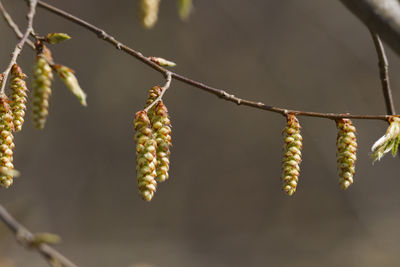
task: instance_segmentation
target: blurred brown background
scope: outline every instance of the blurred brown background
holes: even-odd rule
[[[49,120],[43,132],[34,131],[29,116],[22,133],[16,135],[15,166],[23,174],[9,190],[1,190],[0,202],[31,231],[47,231],[59,234],[64,241],[57,247],[80,266],[161,266],[399,266],[400,232],[399,159],[388,156],[373,166],[368,155],[372,143],[383,134],[387,125],[380,121],[354,121],[358,131],[359,150],[355,184],[344,193],[337,184],[335,149],[336,127],[332,121],[315,118],[300,117],[304,142],[302,169],[298,191],[293,198],[286,197],[281,190],[282,129],[286,123],[282,116],[232,104],[174,80],[165,98],[173,124],[173,148],[171,158],[171,180],[160,185],[152,203],[144,203],[137,194],[132,120],[135,112],[144,106],[149,87],[163,82],[162,76],[148,67],[101,41],[93,34],[43,10],[38,10],[35,25],[37,33],[66,32],[73,37],[71,41],[52,47],[55,60],[76,70],[82,86],[88,94],[88,107],[84,109],[59,80],[55,80]],[[53,4],[98,25],[117,38],[148,56],[162,56],[178,63],[177,72],[245,98],[263,101],[269,105],[323,112],[346,112],[366,114],[383,114],[385,110],[378,74],[376,54],[368,30],[337,1],[305,0],[301,1],[237,0],[194,1],[195,9],[187,24],[179,21],[175,1],[162,1],[159,22],[152,31],[144,30],[138,22],[138,1],[47,0]],[[47,266],[41,257],[20,247],[5,227],[0,224],[0,264],[7,266]],[[5,23],[0,22],[1,68],[5,68],[16,39]],[[399,57],[389,51],[394,100],[400,110]],[[24,1],[5,0],[4,4],[21,26],[25,25],[26,5]],[[29,76],[35,55],[27,48],[19,61]]]

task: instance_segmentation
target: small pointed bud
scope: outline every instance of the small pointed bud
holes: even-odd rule
[[[337,159],[337,166],[339,178],[339,183],[342,189],[347,189],[353,182],[353,178],[355,171],[356,153],[357,147],[356,134],[355,136],[356,128],[352,124],[351,120],[347,119],[337,119],[336,123],[338,130],[338,134],[336,143],[337,147],[337,153],[336,151]]]
[[[76,77],[73,70],[65,66],[61,65],[54,65],[56,72],[61,79],[67,87],[78,99],[83,106],[87,106],[86,99],[86,93],[82,90]]]
[[[69,40],[71,37],[68,35],[64,33],[50,33],[46,35],[45,40],[48,43],[53,44],[57,44],[66,40]]]
[[[177,64],[173,62],[160,57],[150,57],[149,59],[154,62],[161,66],[170,67],[175,67],[176,65]]]
[[[143,26],[148,29],[153,28],[156,23],[158,19],[158,15],[159,9],[160,0],[141,0],[140,11],[141,9],[141,21]]]
[[[300,132],[300,125],[297,119],[294,114],[287,114],[287,125],[283,131],[285,133],[284,142],[285,140],[284,149],[284,157],[282,163],[282,168],[283,172],[281,178],[283,182],[283,190],[287,195],[292,196],[296,191],[298,180],[300,168],[299,166],[302,160],[301,156],[302,142],[302,138]]]

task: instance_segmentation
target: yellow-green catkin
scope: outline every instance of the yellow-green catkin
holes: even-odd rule
[[[189,16],[191,12],[193,7],[192,0],[177,0],[178,9],[179,15],[182,20],[186,20]]]
[[[13,123],[16,132],[21,131],[24,120],[27,98],[27,89],[25,80],[26,76],[22,71],[20,67],[16,64],[14,64],[11,70],[11,81],[10,85],[11,89],[11,107],[13,115]]]
[[[160,0],[141,0],[140,6],[141,14],[141,21],[144,27],[149,29],[153,27],[156,23],[158,19],[158,15],[159,9]]]
[[[336,141],[337,149],[337,164],[339,179],[339,183],[342,189],[347,189],[353,182],[353,178],[355,171],[356,153],[357,147],[356,134],[356,129],[352,124],[351,120],[347,119],[340,119],[336,121],[338,130],[337,143]]]
[[[137,165],[136,167],[139,193],[145,201],[151,201],[153,197],[156,190],[157,185],[156,178],[156,162],[157,164],[156,156],[157,144],[153,136],[153,132],[150,125],[150,121],[146,113],[143,109],[142,111],[137,112],[134,121],[134,128],[136,132],[135,136],[136,148],[136,157]]]
[[[300,133],[300,125],[297,119],[294,114],[287,114],[287,125],[283,131],[285,133],[284,142],[284,155],[282,163],[282,168],[283,172],[281,178],[283,182],[283,190],[287,195],[292,196],[296,192],[296,188],[298,183],[298,179],[300,172],[300,164],[302,159],[301,155],[302,143],[302,137]]]
[[[163,182],[169,178],[169,170],[170,160],[169,162],[170,154],[170,147],[172,146],[171,139],[171,124],[170,120],[168,116],[168,112],[167,107],[163,103],[161,99],[155,106],[155,112],[154,116],[151,121],[153,131],[155,139],[157,143],[157,163],[156,167],[157,179],[158,182]]]
[[[51,84],[53,77],[52,70],[45,57],[43,54],[39,54],[37,57],[36,63],[34,67],[33,95],[32,99],[33,105],[32,109],[33,115],[33,121],[34,127],[40,130],[44,128],[47,118],[49,111],[48,112],[49,104],[49,98],[51,94]]]
[[[13,121],[13,117],[9,103],[9,100],[5,94],[0,96],[0,166],[6,170],[14,170],[13,159],[13,150],[15,146],[13,141],[14,139],[12,132],[14,130]],[[8,188],[13,182],[13,177],[2,172],[0,175],[0,186]]]

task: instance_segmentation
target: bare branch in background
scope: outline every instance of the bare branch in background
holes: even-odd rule
[[[39,243],[35,242],[36,238],[36,235],[32,233],[19,223],[16,219],[12,217],[2,205],[0,205],[0,218],[10,230],[14,233],[17,240],[20,244],[27,248],[36,250],[49,262],[50,266],[73,267],[78,267],[59,252],[53,248],[48,245],[43,243]]]
[[[381,39],[385,42],[400,56],[400,2],[397,0],[339,0],[355,15],[370,29],[379,35]]]
[[[378,56],[378,67],[379,65],[380,78],[384,95],[387,112],[388,115],[392,115],[396,114],[394,105],[392,95],[389,76],[389,67],[387,57],[382,43],[380,39],[379,35],[370,30],[374,43]]]
[[[338,119],[342,118],[359,119],[388,120],[390,116],[388,115],[359,115],[344,113],[346,114],[328,113],[323,113],[293,110],[277,107],[270,106],[263,103],[244,99],[237,97],[223,90],[209,86],[176,73],[168,70],[160,66],[143,55],[139,52],[118,41],[112,36],[108,34],[102,29],[69,13],[42,1],[38,1],[38,6],[81,26],[97,35],[101,39],[111,44],[120,50],[132,56],[159,72],[166,76],[169,71],[173,79],[175,79],[202,90],[215,95],[223,99],[234,103],[268,111],[278,113],[285,116],[289,113],[295,114],[298,116],[304,116],[317,117],[331,119]]]
[[[23,38],[23,34],[20,30],[18,26],[13,20],[4,7],[1,1],[0,2],[0,11],[2,14],[5,20],[8,24],[13,30],[18,38]],[[35,47],[34,43],[30,40],[29,39],[25,42],[33,49],[35,49]]]
[[[33,19],[35,15],[37,0],[30,0],[29,3],[29,11],[27,15],[28,23],[26,30],[20,41],[17,44],[12,54],[12,58],[7,68],[3,73],[4,77],[4,81],[2,84],[0,91],[1,94],[4,94],[6,83],[7,85],[7,79],[13,65],[16,64],[16,61],[23,48],[23,47],[29,36],[32,33],[33,29]]]

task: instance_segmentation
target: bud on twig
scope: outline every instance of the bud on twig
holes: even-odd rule
[[[51,33],[47,34],[44,40],[45,41],[48,43],[53,44],[57,44],[66,40],[69,40],[71,37],[68,35],[64,33]]]
[[[298,182],[298,178],[300,173],[300,168],[299,166],[301,162],[302,137],[300,133],[300,125],[297,119],[294,114],[287,114],[287,125],[283,131],[285,133],[284,156],[282,163],[282,167],[283,171],[281,179],[283,180],[283,189],[286,194],[290,196],[295,193]]]
[[[165,59],[160,57],[149,57],[150,60],[156,63],[161,66],[170,67],[175,67],[176,65],[176,63]]]
[[[141,195],[144,200],[149,201],[153,198],[157,185],[155,178],[156,178],[156,154],[157,144],[153,137],[153,133],[150,125],[150,121],[145,111],[140,111],[136,113],[134,121],[134,128],[136,132],[135,136],[136,148],[136,158],[137,164],[136,168],[137,172],[138,188]]]
[[[13,123],[16,131],[21,131],[24,120],[27,98],[27,89],[26,84],[24,80],[26,76],[22,71],[20,67],[16,64],[14,64],[11,71],[11,105],[13,116]]]
[[[86,93],[82,90],[76,77],[73,70],[65,66],[56,64],[53,66],[56,72],[63,82],[67,87],[78,99],[83,106],[87,106],[86,99]]]
[[[355,172],[356,152],[357,148],[356,135],[355,136],[356,128],[352,124],[351,120],[347,119],[338,119],[336,122],[338,130],[337,143],[336,141],[337,149],[337,165],[339,177],[339,183],[344,190],[348,188],[353,182],[353,177]]]

